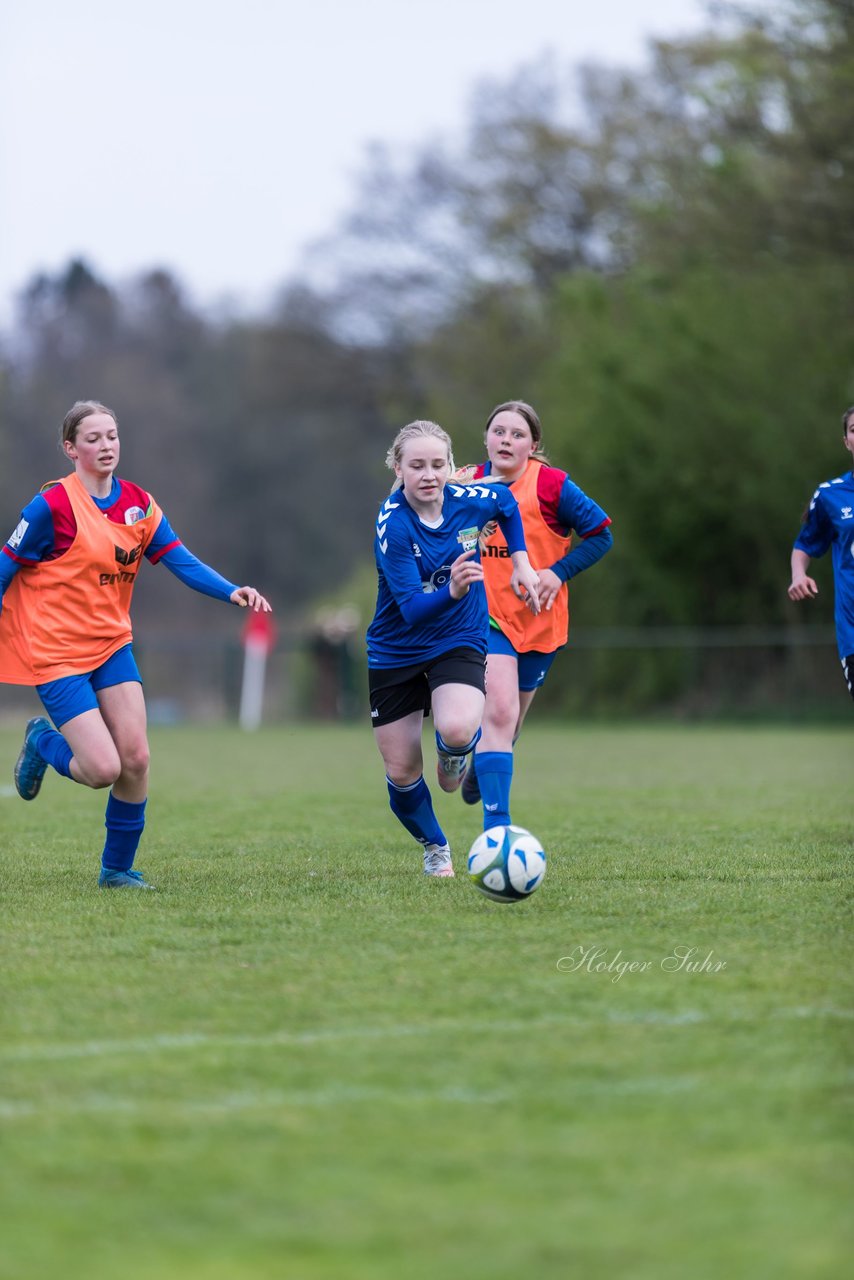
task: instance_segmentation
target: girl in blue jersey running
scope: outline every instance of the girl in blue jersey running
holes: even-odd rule
[[[823,556],[831,547],[835,593],[835,621],[839,656],[849,692],[854,698],[854,470],[849,470],[842,475],[819,485],[809,505],[791,555],[792,580],[788,590],[789,598],[794,601],[808,600],[818,595],[818,585],[808,573],[811,558]],[[854,405],[847,407],[842,417],[844,446],[854,459]]]
[[[448,483],[454,469],[450,437],[435,423],[418,420],[401,429],[388,453],[387,464],[397,476],[395,486],[381,509],[376,525],[375,554],[378,576],[377,607],[367,635],[371,713],[377,744],[385,764],[391,811],[423,848],[425,874],[446,877],[454,874],[448,842],[436,818],[423,774],[422,737],[423,716],[432,709],[438,755],[437,776],[442,791],[451,792],[460,786],[468,756],[478,741],[484,704],[484,678],[488,617],[478,542],[480,531],[495,519],[503,531],[513,566],[512,589],[539,613],[539,582],[528,560],[518,506],[510,488],[485,481],[474,486]]]

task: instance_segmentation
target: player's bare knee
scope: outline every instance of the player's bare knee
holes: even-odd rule
[[[134,780],[140,780],[148,776],[150,764],[150,753],[146,743],[141,746],[122,753],[120,768],[122,776]]]
[[[519,716],[518,706],[507,703],[498,702],[490,708],[490,727],[503,734],[513,734],[517,728]]]
[[[386,765],[386,772],[388,779],[397,787],[407,787],[416,782],[423,772],[423,766],[420,764],[416,765]]]
[[[84,766],[78,762],[84,783],[92,789],[105,789],[112,786],[120,776],[121,770],[118,760],[113,761],[105,761],[87,762]]]

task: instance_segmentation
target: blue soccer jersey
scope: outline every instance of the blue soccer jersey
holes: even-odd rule
[[[450,595],[451,565],[463,551],[475,549],[474,561],[479,563],[478,534],[487,523],[497,519],[511,552],[525,550],[524,534],[516,500],[508,486],[483,483],[465,485],[449,482],[444,488],[441,520],[434,526],[424,522],[410,506],[402,489],[394,492],[381,507],[376,527],[375,556],[378,574],[377,610],[367,632],[368,664],[375,668],[399,667],[429,661],[454,648],[464,646],[487,652],[488,612],[483,583],[474,583],[460,601]]]
[[[812,498],[805,521],[794,545],[812,558],[822,556],[831,548],[835,591],[835,621],[839,654],[842,659],[854,654],[854,473],[849,473],[819,485]]]

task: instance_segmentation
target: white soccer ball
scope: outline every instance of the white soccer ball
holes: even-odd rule
[[[527,830],[515,825],[495,827],[482,832],[471,846],[467,863],[468,874],[474,886],[491,899],[501,902],[516,902],[528,898],[541,884],[546,870],[546,855],[538,839]]]

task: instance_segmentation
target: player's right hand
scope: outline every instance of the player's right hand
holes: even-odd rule
[[[264,596],[254,588],[250,586],[244,586],[236,589],[229,598],[231,602],[243,608],[249,608],[256,612],[272,612],[272,607]]]
[[[818,595],[819,591],[817,584],[811,577],[805,575],[793,579],[788,589],[788,596],[793,601],[799,601],[809,599]]]
[[[475,554],[475,548],[462,553],[451,565],[450,592],[452,598],[458,600],[464,597],[473,583],[483,581],[483,570],[481,565],[472,561],[472,558]]]

